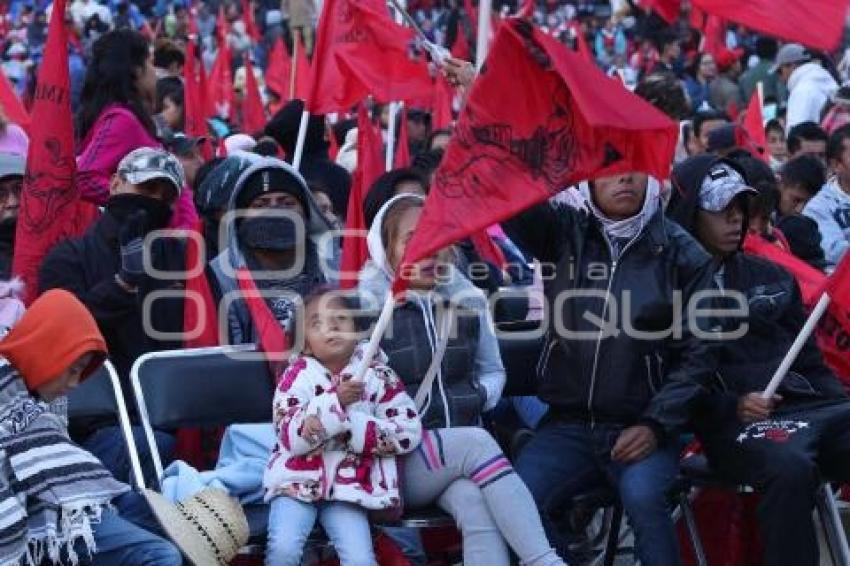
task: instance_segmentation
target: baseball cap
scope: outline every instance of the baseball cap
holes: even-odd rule
[[[14,153],[0,152],[0,179],[13,176],[18,176],[23,177],[25,173],[26,163],[26,158],[22,155]]]
[[[726,124],[710,131],[708,135],[708,139],[706,151],[713,152],[734,148],[737,144],[737,135],[738,126],[735,124]]]
[[[744,53],[744,49],[738,48],[732,49],[724,48],[716,54],[716,64],[719,71],[724,71],[733,65],[737,61],[739,60]]]
[[[192,137],[180,132],[176,132],[167,137],[163,142],[170,152],[176,155],[186,155],[194,149],[201,143],[205,141],[206,138],[202,137]]]
[[[771,69],[772,74],[777,72],[781,66],[788,64],[800,63],[809,61],[813,58],[811,54],[803,45],[796,43],[790,43],[782,46],[779,50],[774,64]]]
[[[186,181],[183,168],[178,159],[166,151],[161,149],[144,147],[131,151],[120,161],[117,171],[118,175],[126,181],[135,185],[158,179],[163,179],[173,183],[179,195]]]
[[[756,190],[748,186],[742,175],[726,163],[718,163],[709,170],[704,179],[699,192],[699,208],[711,212],[721,212],[739,194],[744,193],[757,194]]]

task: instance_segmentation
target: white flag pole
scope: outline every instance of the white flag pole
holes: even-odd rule
[[[303,155],[303,152],[308,124],[310,114],[305,105],[305,108],[301,116],[295,150],[292,162],[292,165],[295,170],[299,170]]]
[[[362,381],[371,362],[378,350],[380,342],[392,318],[395,302],[392,291],[390,290],[374,328],[359,368],[353,380]]]
[[[797,336],[765,389],[762,393],[762,398],[767,399],[772,398],[791,366],[794,362],[808,339],[814,331],[816,326],[825,312],[830,302],[829,294],[824,292],[809,316],[800,332]]]
[[[394,161],[394,154],[396,142],[396,120],[399,113],[400,106],[400,102],[391,102],[389,106],[389,111],[385,160],[385,171],[389,172],[393,169]],[[400,25],[404,25],[405,17],[403,10],[406,10],[406,0],[399,0],[393,4],[395,22]]]
[[[478,29],[476,52],[476,69],[480,71],[486,57],[489,46],[491,17],[492,13],[492,0],[479,0]]]

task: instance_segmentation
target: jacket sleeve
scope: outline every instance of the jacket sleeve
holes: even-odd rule
[[[494,332],[493,322],[489,309],[485,307],[479,310],[480,332],[475,358],[475,371],[478,384],[483,389],[484,397],[483,411],[488,411],[494,408],[499,400],[506,383],[506,374],[502,360],[497,337]]]
[[[421,439],[422,429],[421,422],[413,401],[405,391],[404,384],[388,366],[378,365],[370,370],[369,382],[376,385],[374,391],[376,398],[371,414],[363,411],[349,410],[348,415],[350,423],[351,438],[348,446],[352,452],[380,456],[398,455],[410,452],[417,447]]]
[[[565,234],[566,227],[575,220],[578,213],[575,209],[563,204],[557,204],[547,201],[526,210],[502,224],[509,237],[525,251],[542,262],[556,262],[560,259],[564,248]]]
[[[287,368],[276,391],[274,401],[274,423],[279,444],[293,456],[303,456],[322,446],[325,441],[349,430],[350,424],[334,390],[329,390],[316,394],[314,382],[310,377],[311,370],[297,360]],[[313,439],[304,438],[301,434],[306,418],[317,417],[324,429],[324,433]]]
[[[128,316],[133,316],[139,311],[138,294],[129,293],[119,286],[113,278],[108,278],[89,287],[85,281],[83,259],[71,242],[65,241],[54,247],[45,259],[39,271],[39,287],[40,293],[55,288],[67,290],[76,296],[88,309],[99,325],[107,325]]]
[[[825,254],[825,258],[830,266],[837,265],[850,246],[850,242],[845,235],[843,230],[831,213],[828,201],[824,198],[820,198],[816,196],[804,207],[803,214],[816,222],[821,235],[821,246]]]
[[[682,294],[682,315],[680,323],[680,337],[672,337],[667,341],[665,354],[666,370],[662,386],[652,399],[643,415],[643,421],[667,436],[675,434],[688,423],[696,403],[705,398],[717,367],[715,352],[716,342],[701,339],[694,334],[694,330],[709,331],[707,318],[691,318],[691,304],[697,292],[713,289],[713,266],[709,257],[700,250],[679,250],[692,257],[679,264],[677,277]],[[711,300],[705,299],[696,305],[703,309],[711,308]],[[682,243],[686,246],[698,246],[694,241]],[[700,258],[696,257],[698,251]]]

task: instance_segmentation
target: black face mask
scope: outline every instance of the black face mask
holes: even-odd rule
[[[121,194],[110,197],[105,206],[106,211],[121,223],[127,220],[129,216],[142,209],[147,213],[148,223],[145,232],[167,228],[172,216],[172,209],[170,205],[156,198],[135,194]]]
[[[241,244],[250,249],[256,249],[276,251],[288,251],[296,248],[296,228],[294,223],[291,219],[284,217],[261,217],[243,218],[238,228],[238,238]]]

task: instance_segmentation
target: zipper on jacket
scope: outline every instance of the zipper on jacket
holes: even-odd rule
[[[652,374],[652,366],[650,356],[646,355],[644,358],[646,367],[648,384],[650,390],[654,395],[657,391],[653,381]]]

